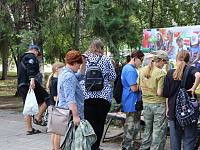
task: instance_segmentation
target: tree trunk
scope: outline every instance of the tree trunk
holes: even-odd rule
[[[74,44],[74,48],[75,50],[79,50],[79,45],[80,31],[80,1],[78,0],[76,0],[76,10],[75,14],[76,18],[75,25],[75,35]]]
[[[3,49],[3,67],[2,65],[3,69],[2,76],[1,80],[3,80],[7,79],[7,75],[8,63],[8,50],[9,50],[7,45],[5,45],[5,47]]]
[[[152,30],[153,26],[153,22],[154,10],[154,0],[152,2],[150,16],[150,27]]]

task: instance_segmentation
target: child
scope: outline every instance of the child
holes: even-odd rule
[[[176,40],[176,42],[178,46],[178,52],[182,50],[187,50],[187,48],[183,43],[183,38],[180,36],[178,36]]]
[[[65,65],[65,64],[61,62],[57,62],[53,64],[52,69],[52,73],[49,77],[47,83],[47,88],[50,88],[50,105],[55,105],[55,102],[57,98],[57,88],[58,76],[60,72],[63,68]],[[59,150],[60,146],[60,135],[54,134],[51,135],[52,149],[55,150],[53,149],[58,150]]]
[[[195,66],[196,67],[199,72],[200,70],[200,62],[199,64],[200,60],[200,45],[199,47],[200,43],[200,39],[199,41],[198,36],[196,33],[194,33],[191,38],[191,42],[190,53],[191,58],[190,60],[190,64],[191,66]]]

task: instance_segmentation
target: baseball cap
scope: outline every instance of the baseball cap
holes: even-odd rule
[[[30,45],[28,49],[35,49],[39,52],[38,55],[39,56],[41,56],[42,55],[38,46],[36,45],[31,45],[31,47]]]
[[[198,43],[198,35],[195,33],[194,33],[191,38],[191,45],[194,45]]]
[[[164,60],[168,63],[169,60],[167,52],[162,50],[158,50],[155,56],[157,56],[159,58]]]

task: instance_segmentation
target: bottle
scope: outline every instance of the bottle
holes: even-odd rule
[[[190,99],[194,107],[198,107],[198,102],[196,98],[195,97],[191,97],[191,99]]]

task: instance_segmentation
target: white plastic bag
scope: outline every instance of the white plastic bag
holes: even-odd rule
[[[29,89],[29,90],[27,94],[24,107],[23,111],[23,115],[37,115],[39,111],[39,110],[35,94],[33,89]]]

